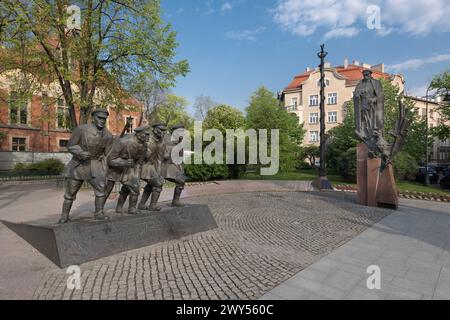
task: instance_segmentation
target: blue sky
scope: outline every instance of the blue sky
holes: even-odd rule
[[[259,86],[264,85],[273,91],[283,89],[296,74],[303,72],[306,67],[316,67],[319,62],[316,55],[322,42],[329,53],[327,60],[334,65],[342,64],[345,57],[351,61],[356,60],[371,64],[385,63],[389,71],[404,74],[406,81],[406,88],[411,93],[423,96],[427,85],[434,75],[450,68],[450,0],[267,0],[162,0],[165,21],[170,22],[178,33],[178,59],[188,59],[192,71],[184,78],[179,78],[173,93],[186,97],[192,106],[196,96],[207,95],[217,102],[228,104],[244,111],[252,94]],[[372,9],[369,5],[376,5],[380,10],[380,29],[369,29],[366,23]]]

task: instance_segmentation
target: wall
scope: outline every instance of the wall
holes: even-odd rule
[[[24,163],[29,164],[41,161],[47,159],[53,158],[61,160],[66,165],[70,160],[72,156],[68,153],[53,153],[31,152],[4,152],[0,151],[0,170],[9,170],[13,168],[16,163]]]

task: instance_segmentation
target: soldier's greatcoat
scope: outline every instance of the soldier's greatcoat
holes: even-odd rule
[[[355,112],[356,130],[364,134],[372,134],[372,130],[377,130],[382,132],[384,128],[384,97],[382,85],[380,81],[372,78],[367,80],[361,80],[356,87],[354,94],[354,104]]]
[[[186,180],[184,171],[183,164],[175,164],[172,160],[172,152],[174,147],[178,145],[178,141],[171,141],[171,134],[168,134],[165,136],[164,143],[163,160],[161,166],[161,175],[166,179],[174,181],[177,180]],[[180,150],[179,156],[183,158],[183,150]]]
[[[102,130],[98,130],[94,124],[86,124],[77,127],[73,132],[68,143],[68,150],[73,156],[73,157],[66,167],[63,175],[67,178],[81,181],[82,180],[93,180],[105,182],[107,168],[106,161],[106,156],[110,151],[112,146],[113,138],[110,132],[105,128]],[[89,160],[81,160],[81,152],[89,152],[91,156]]]
[[[131,135],[118,139],[114,141],[110,155],[108,157],[109,169],[107,177],[108,181],[120,182],[126,185],[139,188],[139,169],[146,152],[146,145],[139,142],[135,135]],[[134,161],[134,167],[124,167],[123,163],[130,159]]]
[[[153,181],[157,184],[163,184],[164,180],[161,175],[161,164],[163,156],[164,149],[164,145],[163,141],[160,141],[152,134],[148,143],[144,162],[141,167],[140,178],[146,181]]]

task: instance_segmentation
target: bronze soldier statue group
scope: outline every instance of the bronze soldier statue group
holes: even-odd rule
[[[109,115],[107,109],[97,109],[92,114],[93,120],[92,124],[81,125],[74,130],[68,144],[68,149],[73,157],[66,167],[64,174],[66,179],[64,201],[61,216],[59,223],[66,223],[70,221],[70,210],[78,192],[85,180],[91,185],[95,193],[95,210],[94,219],[99,220],[107,220],[111,219],[104,213],[105,204],[116,183],[120,182],[122,186],[120,191],[116,209],[117,214],[122,212],[125,201],[129,198],[128,214],[137,214],[143,211],[160,211],[161,207],[156,206],[166,179],[176,184],[172,206],[181,207],[180,197],[185,185],[186,178],[182,164],[175,164],[172,158],[172,151],[175,146],[182,142],[184,126],[180,125],[172,127],[169,134],[165,125],[160,123],[155,124],[151,127],[140,127],[135,129],[133,134],[114,139],[112,135],[106,128],[106,122]],[[138,202],[140,191],[141,180],[147,183],[138,206]],[[150,206],[145,205],[150,197]],[[181,148],[179,156],[184,156]]]

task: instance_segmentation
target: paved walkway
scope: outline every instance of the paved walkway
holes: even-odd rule
[[[282,181],[225,181],[217,184],[200,185],[188,187],[184,196],[187,202],[209,203],[219,224],[218,230],[179,240],[131,251],[83,265],[86,292],[74,294],[65,290],[66,274],[10,230],[0,223],[0,298],[32,299],[90,298],[167,299],[176,298],[199,299],[259,298],[268,299],[450,299],[450,205],[446,203],[401,199],[400,210],[396,212],[362,207],[354,204],[354,195],[339,193],[294,193],[286,191],[308,191],[312,189],[309,183]],[[0,219],[17,222],[50,217],[59,213],[63,191],[51,185],[25,185],[0,185]],[[81,191],[73,209],[73,216],[93,209],[93,194],[89,191]],[[381,290],[368,290],[366,284],[368,275],[366,271],[369,265],[378,265],[381,269]],[[162,200],[170,200],[172,189],[163,190]],[[116,201],[110,200],[106,208],[112,213]]]
[[[450,299],[450,204],[426,202],[415,200],[402,200],[400,209],[365,231],[339,248],[302,271],[264,295],[261,299],[446,299]],[[368,290],[367,281],[369,275],[366,269],[372,265],[379,266],[381,273],[381,289]]]

